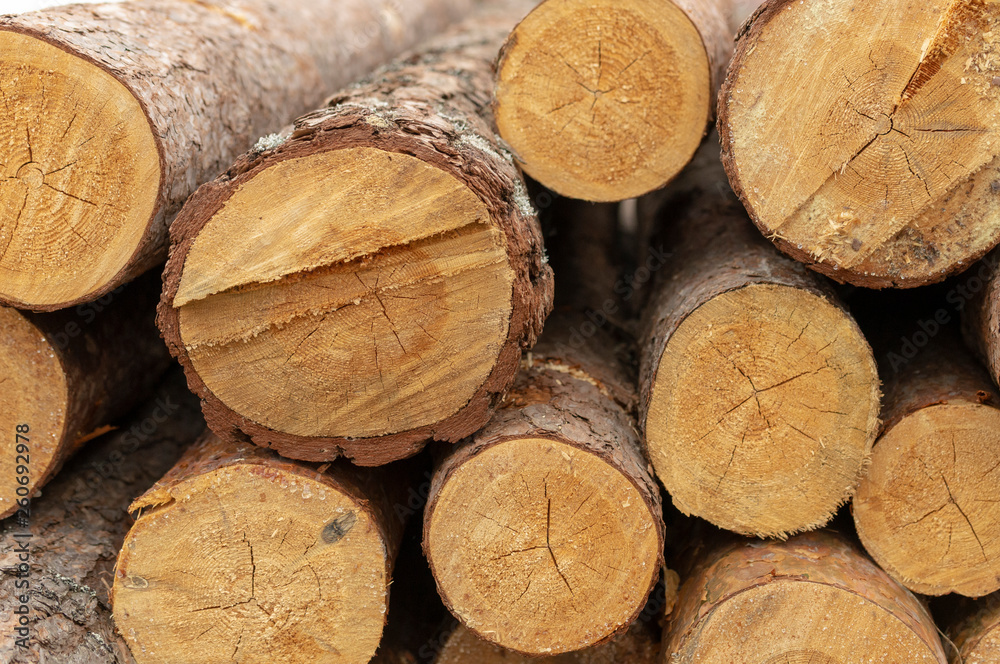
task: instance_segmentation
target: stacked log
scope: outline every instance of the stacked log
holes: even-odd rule
[[[0,303],[37,310],[54,310],[99,298],[165,259],[169,224],[181,205],[197,186],[218,174],[261,135],[280,130],[290,119],[320,103],[323,94],[358,78],[469,11],[470,0],[298,0],[276,3],[265,0],[143,0],[90,6],[74,5],[0,18],[0,89],[6,111],[0,121],[0,264]]]
[[[134,664],[124,640],[115,630],[108,598],[116,558],[129,526],[126,509],[133,498],[169,469],[205,427],[195,398],[187,391],[180,371],[175,371],[158,388],[150,400],[135,410],[117,430],[94,440],[22,513],[0,525],[0,540],[6,544],[0,559],[0,606],[10,621],[0,642],[0,659],[11,664],[33,664],[44,660],[52,662]]]
[[[8,442],[0,448],[0,468],[6,474],[0,484],[0,519],[17,511],[19,499],[28,499],[56,474],[69,457],[90,439],[108,430],[115,420],[149,396],[168,365],[169,357],[158,336],[153,318],[159,289],[159,279],[144,278],[91,303],[64,311],[36,314],[0,307],[0,425]]]
[[[968,602],[959,610],[948,630],[948,635],[954,647],[954,652],[949,664],[986,664],[997,661],[1000,656],[1000,595],[993,594],[976,602]]]
[[[527,174],[562,195],[593,201],[620,201],[658,189],[675,177],[693,156],[714,116],[715,98],[733,47],[727,23],[730,0],[545,0],[510,33],[499,56],[495,109],[498,128]]]
[[[913,287],[935,282],[967,268],[1000,241],[1000,224],[994,202],[1000,170],[1000,138],[995,119],[1000,103],[997,89],[997,47],[990,37],[1000,26],[1000,6],[993,2],[940,0],[912,5],[902,0],[767,0],[741,35],[719,99],[719,127],[725,165],[732,185],[760,230],[787,254],[835,280],[865,287]],[[820,29],[830,38],[813,38]],[[857,56],[838,57],[847,50]],[[831,48],[831,38],[843,45]]]
[[[885,352],[881,368],[885,386],[884,427],[872,454],[870,466],[853,500],[852,509],[858,534],[869,553],[892,577],[913,591],[928,595],[956,593],[977,598],[1000,589],[1000,536],[1000,490],[993,474],[1000,465],[1000,394],[982,367],[964,350],[959,339],[942,331],[912,359],[907,359],[895,349]]]
[[[659,477],[681,512],[703,518],[720,527],[751,536],[778,537],[823,526],[853,494],[878,430],[879,382],[875,361],[867,341],[832,289],[800,264],[782,256],[753,230],[739,205],[720,184],[718,164],[712,172],[666,200],[661,209],[664,241],[673,252],[665,269],[656,275],[641,332],[639,420],[645,433],[646,449]]]
[[[138,663],[184,661],[189,663],[322,661],[367,662],[376,654],[387,612],[392,569],[403,527],[394,507],[402,502],[408,478],[397,471],[366,471],[347,466],[316,466],[284,460],[266,449],[226,443],[209,433],[193,446],[161,480],[128,507],[136,519],[118,556],[111,595],[115,622]]]
[[[322,462],[345,454],[361,465],[379,465],[417,453],[429,439],[456,442],[483,426],[513,381],[523,351],[531,347],[552,304],[552,274],[544,258],[540,227],[519,173],[492,133],[488,104],[493,58],[509,28],[528,10],[529,0],[512,0],[489,7],[415,53],[330,99],[326,107],[297,120],[292,131],[269,150],[248,153],[222,177],[198,190],[171,228],[173,250],[165,272],[159,324],[171,350],[185,368],[191,388],[203,399],[206,418],[216,434],[233,441],[249,439],[291,458]]]
[[[827,530],[800,535],[785,542],[728,541],[696,547],[690,554],[695,561],[682,588],[664,638],[664,660],[673,663],[727,664],[741,662],[832,664],[859,661],[860,654],[869,661],[945,664],[947,660],[931,616],[919,600],[892,579],[844,539]]]

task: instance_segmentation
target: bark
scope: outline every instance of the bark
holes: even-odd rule
[[[987,368],[994,383],[1000,385],[1000,274],[996,268],[1000,263],[1000,251],[993,251],[960,279],[960,287],[955,289],[948,297],[949,304],[958,304],[962,313],[962,324],[966,342]]]
[[[656,582],[663,549],[664,529],[659,491],[641,449],[633,418],[635,401],[634,380],[618,353],[631,347],[581,316],[559,313],[548,322],[545,335],[528,357],[511,393],[488,425],[446,456],[435,470],[424,524],[424,547],[444,603],[472,632],[503,647],[529,655],[566,652],[601,643],[626,629],[637,617]],[[601,550],[593,550],[595,541],[605,538],[619,545],[614,564],[625,567],[629,576],[603,579],[594,588],[592,567],[604,563]],[[545,586],[542,573],[554,564],[555,573],[548,594],[507,605],[507,599],[528,593],[532,583]],[[587,536],[573,538],[587,529],[588,510],[580,511],[590,499],[601,508],[618,514],[602,513]],[[483,537],[471,519],[489,529],[488,521],[517,533],[510,542],[502,530],[493,541]],[[587,496],[575,496],[583,476],[595,477],[602,472],[606,479]],[[501,477],[516,469],[524,484],[508,487],[494,476],[491,463]],[[480,473],[487,484],[476,489],[463,477]],[[569,608],[587,606],[583,617]],[[549,553],[542,555],[520,552],[547,549]],[[563,515],[562,503],[577,506]],[[530,617],[538,601],[545,609]],[[531,538],[543,532],[544,546]],[[601,616],[595,616],[593,606],[604,607]],[[503,597],[493,595],[497,587],[503,588]],[[609,530],[609,522],[626,524]],[[531,491],[536,482],[544,491]],[[476,504],[477,496],[488,496]]]
[[[853,661],[860,652],[877,661],[933,662],[943,664],[946,660],[934,623],[924,605],[842,538],[824,530],[798,536],[784,543],[728,539],[696,548],[697,561],[684,583],[664,636],[663,661],[683,663],[750,661],[770,662],[801,661],[829,663]]]
[[[733,59],[719,96],[719,128],[725,167],[733,187],[759,229],[785,253],[836,281],[869,288],[911,288],[938,282],[967,268],[1000,242],[1000,229],[994,203],[1000,164],[1000,143],[990,121],[998,109],[994,88],[996,47],[987,37],[1000,23],[1000,11],[994,3],[937,1],[922,4],[916,12],[902,0],[827,4],[820,1],[767,0],[740,32]],[[822,25],[843,49],[866,48],[869,56],[852,62],[828,58],[829,42],[805,38]],[[786,105],[787,99],[801,99],[802,103]]]
[[[39,489],[55,475],[70,456],[95,434],[103,431],[131,408],[148,397],[169,365],[170,357],[158,335],[154,320],[154,312],[160,285],[159,279],[150,275],[89,304],[65,311],[36,314],[9,309],[2,312],[10,322],[20,326],[19,316],[26,322],[32,339],[40,338],[47,355],[55,357],[58,378],[35,382],[28,368],[38,362],[34,347],[18,344],[25,339],[8,337],[9,384],[6,404],[13,411],[4,414],[3,420],[13,433],[15,424],[28,424],[33,460],[30,488]],[[16,509],[14,491],[9,479],[0,495],[0,518],[8,516]],[[1,456],[5,468],[15,469],[13,444]]]
[[[291,662],[336,655],[341,661],[368,662],[375,653],[385,622],[393,567],[405,525],[396,508],[404,502],[409,466],[374,471],[329,464],[319,466],[284,460],[269,450],[227,443],[208,432],[148,491],[129,506],[136,519],[119,554],[111,596],[115,620],[138,662],[213,662],[229,657],[244,662]],[[270,615],[281,618],[276,629]],[[215,630],[210,640],[198,637]]]
[[[544,257],[540,230],[517,169],[492,132],[489,99],[492,60],[506,31],[531,3],[523,0],[492,6],[440,38],[353,87],[333,96],[326,107],[296,120],[293,131],[276,148],[245,154],[225,175],[201,188],[191,199],[171,229],[173,247],[165,274],[165,287],[157,320],[171,351],[185,368],[191,388],[203,399],[206,418],[216,434],[230,440],[250,440],[292,458],[321,462],[344,454],[360,465],[377,465],[418,453],[428,440],[458,441],[483,425],[513,381],[522,352],[532,346],[552,303],[552,275]],[[205,228],[241,188],[272,169],[293,160],[351,149],[369,149],[391,155],[408,155],[457,179],[488,212],[489,224],[501,231],[506,247],[506,260],[514,274],[508,333],[487,378],[461,409],[433,423],[382,435],[303,435],[275,430],[224,405],[195,369],[181,333],[180,307],[175,301],[192,248]],[[350,256],[360,261],[359,269],[378,259],[378,250],[367,256]],[[317,183],[326,177],[326,172],[316,172]],[[397,234],[406,231],[394,228],[384,232]]]
[[[665,191],[656,220],[660,227],[649,245],[667,248],[666,267],[655,275],[640,332],[639,423],[644,428],[646,450],[680,511],[705,518],[716,525],[748,535],[779,536],[823,526],[853,492],[877,432],[879,405],[878,377],[872,352],[857,326],[830,287],[800,264],[780,255],[754,229],[726,185],[719,164],[702,166]]]
[[[990,472],[1000,460],[996,431],[1000,423],[1000,391],[947,327],[908,361],[894,348],[884,353],[881,368],[885,385],[884,428],[873,450],[870,466],[851,505],[858,533],[868,552],[892,577],[914,591],[934,596],[954,592],[969,596],[981,596],[1000,589],[1000,568],[994,560],[1000,553],[989,534],[1000,528],[1000,514],[995,507],[1000,496]]]
[[[166,471],[205,427],[195,398],[186,389],[180,371],[171,373],[148,403],[135,410],[119,429],[92,442],[32,503],[26,524],[20,517],[8,519],[0,527],[4,544],[0,565],[0,615],[6,637],[0,644],[0,660],[13,664],[56,662],[67,664],[133,664],[126,645],[114,629],[108,597],[114,562],[129,526],[126,509],[131,501]],[[24,589],[18,587],[18,542],[26,542],[30,552],[31,615],[29,649],[19,650],[12,635],[17,617],[13,612]],[[30,539],[15,537],[28,532]]]
[[[640,0],[589,2],[574,0],[546,0],[535,9],[512,31],[500,53],[494,105],[500,133],[513,149],[527,174],[562,195],[591,201],[612,202],[640,196],[663,186],[677,175],[694,154],[714,116],[714,102],[733,48],[727,21],[731,0]]]
[[[73,5],[0,18],[0,29],[32,36],[99,67],[119,81],[141,104],[156,142],[160,174],[155,207],[140,241],[115,277],[78,300],[43,305],[4,297],[3,302],[28,308],[57,309],[99,297],[156,265],[166,257],[169,225],[186,198],[201,184],[225,169],[260,136],[279,130],[289,119],[319,104],[323,94],[357,79],[469,11],[469,0],[378,0],[269,2],[265,0],[200,0],[196,2],[173,0],[144,0],[119,4]],[[22,219],[20,223],[44,226],[45,220]]]

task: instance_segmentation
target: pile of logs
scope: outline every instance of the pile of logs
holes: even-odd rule
[[[1000,1],[976,0],[124,0],[43,7],[0,16],[0,448],[0,655],[4,662],[450,664],[477,662],[799,664],[1000,662],[1000,40]]]

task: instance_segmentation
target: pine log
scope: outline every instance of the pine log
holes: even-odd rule
[[[576,652],[544,657],[528,657],[499,647],[481,639],[465,627],[459,627],[450,634],[434,664],[528,664],[532,663],[549,664],[657,664],[659,660],[659,645],[646,625],[637,624],[620,636],[609,642]]]
[[[800,264],[781,255],[755,231],[730,191],[721,187],[724,177],[719,166],[661,207],[662,244],[673,251],[665,269],[658,273],[646,309],[641,338],[639,420],[644,429],[647,454],[678,509],[726,529],[753,536],[780,536],[821,527],[852,495],[878,430],[879,381],[873,353],[855,322],[829,287]]]
[[[171,361],[158,333],[153,319],[161,280],[151,275],[88,304],[64,311],[34,314],[0,306],[0,426],[5,442],[0,448],[0,519],[16,511],[18,499],[38,491],[79,447],[150,394]],[[14,481],[23,475],[27,485]],[[26,464],[27,474],[17,471]]]
[[[111,597],[115,622],[139,664],[156,663],[216,664],[225,661],[250,663],[335,662],[367,664],[381,640],[387,610],[392,569],[404,526],[394,508],[405,497],[406,479],[398,470],[378,472],[349,466],[319,467],[282,459],[269,450],[223,442],[208,433],[152,488],[128,507],[137,516],[118,557]]]
[[[718,102],[724,162],[733,186],[761,230],[783,251],[835,280],[865,287],[913,287],[939,281],[968,267],[1000,241],[1000,211],[995,202],[1000,183],[1000,135],[997,118],[1000,107],[1000,51],[991,36],[1000,30],[1000,4],[992,0],[931,0],[914,4],[907,0],[767,0],[741,36]]]
[[[0,190],[0,302],[28,309],[53,310],[96,299],[154,266],[167,256],[168,225],[184,201],[198,186],[224,170],[261,135],[278,130],[291,118],[320,104],[323,95],[365,74],[467,12],[470,0],[238,0],[140,0],[118,4],[70,6],[0,18],[0,94],[6,111],[0,118]]]
[[[886,393],[883,405],[885,425],[872,453],[870,465],[853,500],[852,509],[859,537],[871,556],[892,577],[915,592],[930,595],[956,593],[977,598],[1000,589],[1000,486],[994,473],[1000,465],[1000,395],[987,374],[962,347],[960,340],[942,332],[909,361],[895,352],[886,355],[881,367]]]
[[[974,602],[968,602],[960,608],[961,614],[957,616],[947,630],[947,635],[954,647],[954,652],[950,664],[993,664],[1000,660],[1000,595],[993,594]]]
[[[497,2],[417,52],[332,98],[327,107],[297,120],[292,135],[271,150],[246,154],[228,173],[197,191],[171,229],[173,245],[158,319],[166,341],[187,371],[190,387],[203,398],[206,418],[216,434],[232,441],[249,438],[290,458],[321,462],[345,454],[361,465],[377,465],[415,454],[430,439],[456,442],[483,426],[513,381],[523,350],[532,346],[552,303],[552,273],[546,262],[537,218],[513,161],[495,142],[488,106],[492,60],[509,27],[527,10],[530,0]]]
[[[0,623],[6,625],[0,644],[0,660],[8,664],[55,662],[62,664],[134,664],[123,639],[115,633],[108,598],[114,562],[129,527],[126,509],[131,501],[166,472],[204,428],[197,400],[186,388],[179,369],[163,382],[149,402],[134,411],[120,429],[96,439],[69,464],[45,489],[44,495],[33,500],[25,520],[12,518],[0,525],[0,541],[5,543],[0,563]],[[19,616],[8,622],[26,591],[31,592],[27,650],[18,646],[13,624]],[[28,573],[19,570],[22,543],[29,551]]]
[[[660,493],[641,449],[632,414],[635,401],[634,379],[615,355],[616,339],[584,318],[558,314],[548,321],[545,334],[525,362],[514,388],[490,424],[445,457],[434,474],[424,521],[424,549],[446,606],[475,634],[503,647],[531,656],[565,653],[599,644],[627,628],[639,613],[659,577],[664,541]]]
[[[876,662],[945,664],[946,658],[933,621],[921,603],[845,540],[827,531],[803,534],[785,542],[737,541],[702,549],[698,563],[683,585],[664,637],[663,662],[678,664],[834,664],[853,662]]]
[[[500,53],[495,94],[495,112],[500,133],[511,146],[525,171],[550,189],[570,197],[594,201],[619,201],[655,190],[675,177],[693,156],[713,118],[716,95],[733,47],[727,22],[730,0],[545,0],[514,29]]]
[[[732,0],[727,18],[731,35],[738,35],[746,22],[762,4],[763,0]]]
[[[1000,386],[1000,269],[1000,250],[994,250],[962,277],[959,284],[949,294],[947,298],[949,305],[957,307],[961,311],[963,330],[966,342],[987,368],[994,383]]]

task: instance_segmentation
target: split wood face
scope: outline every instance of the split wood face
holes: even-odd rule
[[[490,376],[509,333],[514,275],[508,260],[505,237],[475,193],[451,174],[412,156],[365,147],[334,150],[279,162],[242,185],[199,233],[187,256],[173,306],[179,309],[180,334],[193,366],[205,384],[229,409],[274,431],[301,436],[363,438],[408,431],[439,422],[461,410]]]
[[[527,655],[548,655],[577,650],[600,642],[628,624],[641,608],[658,573],[661,543],[656,518],[636,486],[620,471],[595,454],[553,439],[524,437],[494,444],[450,473],[430,511],[424,544],[444,601],[467,627],[483,638]],[[540,623],[533,616],[545,616]]]
[[[880,438],[873,451],[871,465],[854,499],[853,511],[858,533],[867,550],[885,570],[913,591],[938,596],[953,592],[977,598],[1000,589],[1000,487],[994,472],[1000,465],[1000,409],[981,404],[954,402],[918,410],[899,421]]]
[[[616,201],[641,195],[668,183],[689,161],[700,143],[711,115],[712,79],[708,54],[696,25],[670,0],[548,0],[535,9],[512,33],[500,56],[494,113],[500,133],[513,148],[527,173],[548,187],[569,197],[595,201]]]
[[[138,99],[107,71],[85,59],[69,53],[41,39],[14,32],[0,31],[0,160],[0,220],[0,299],[39,308],[88,298],[102,289],[129,263],[150,223],[159,193],[161,173],[160,158],[152,129]]]
[[[165,503],[144,506],[128,535],[118,561],[113,592],[114,619],[139,664],[177,662],[213,664],[226,661],[253,663],[364,663],[373,656],[381,638],[388,598],[387,543],[369,511],[352,496],[311,475],[258,464],[235,464],[172,485]]]
[[[529,664],[533,662],[542,662],[549,664],[655,664],[659,651],[658,644],[646,634],[641,625],[610,642],[579,651],[547,657],[530,657],[501,648],[477,637],[474,633],[462,626],[458,627],[449,637],[434,664]]]
[[[0,472],[4,473],[0,486],[0,517],[13,513],[17,507],[19,485],[15,480],[21,473],[16,472],[18,465],[28,465],[29,484],[25,485],[31,495],[41,480],[47,477],[58,456],[64,438],[69,398],[67,377],[55,350],[46,336],[18,311],[0,307],[0,413],[0,428],[9,439],[0,448]],[[24,434],[29,451],[25,455],[18,454],[14,437],[18,426],[27,424],[29,431]]]
[[[913,2],[909,0],[771,0],[742,37],[720,98],[720,131],[729,178],[759,227],[784,251],[834,279],[868,287],[917,286],[939,280],[970,265],[1000,240],[1000,114],[1000,59],[995,35],[1000,34],[1000,1],[986,0]]]
[[[780,536],[824,525],[853,492],[877,432],[879,409],[878,373],[872,354],[858,327],[846,312],[820,296],[801,289],[775,285],[750,285],[712,298],[685,319],[668,342],[656,373],[645,425],[647,449],[657,473],[678,508],[728,530],[756,536]]]

